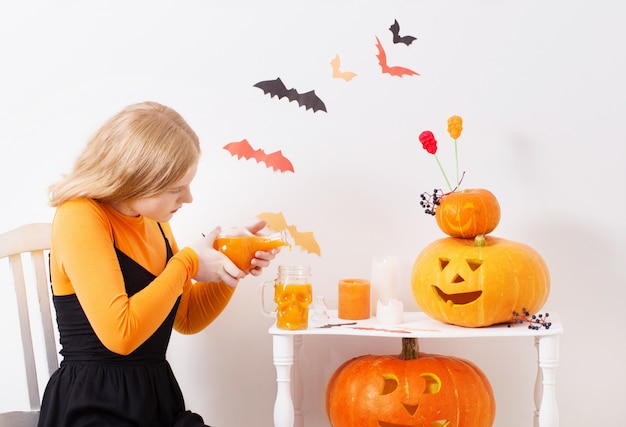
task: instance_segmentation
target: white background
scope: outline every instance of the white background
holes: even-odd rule
[[[558,311],[564,323],[557,391],[562,427],[615,425],[625,418],[622,388],[626,375],[619,347],[624,345],[625,254],[625,149],[626,77],[624,6],[612,1],[280,1],[71,1],[39,2],[29,0],[0,3],[0,232],[27,222],[52,221],[53,210],[46,204],[46,187],[68,170],[89,136],[109,117],[127,104],[150,99],[172,106],[186,118],[202,139],[203,157],[193,188],[196,201],[179,212],[172,223],[180,245],[217,225],[250,224],[260,212],[280,212],[301,231],[312,231],[321,248],[321,257],[298,250],[284,251],[262,278],[244,278],[227,310],[208,329],[194,336],[173,335],[169,356],[191,409],[202,414],[208,424],[220,427],[271,426],[275,385],[268,320],[257,309],[257,283],[271,279],[279,263],[307,263],[313,267],[314,291],[335,308],[337,280],[347,276],[369,277],[373,255],[397,255],[400,260],[401,297],[407,310],[418,310],[410,291],[410,272],[415,257],[429,242],[442,236],[433,218],[425,215],[419,205],[419,193],[446,186],[434,158],[423,150],[416,137],[424,130],[432,130],[439,141],[438,156],[452,180],[454,175],[453,144],[445,129],[448,116],[462,115],[465,127],[459,142],[459,161],[466,174],[463,186],[488,188],[499,198],[503,219],[493,235],[526,243],[543,254],[552,275],[552,290],[544,311]],[[493,385],[497,403],[496,427],[531,426],[536,353],[531,341],[496,339],[475,341],[421,341],[421,350],[467,357],[483,369]],[[397,354],[400,341],[311,337],[304,345],[307,426],[327,426],[323,397],[327,378],[342,361],[359,354]],[[19,346],[10,318],[14,307],[11,292],[4,288],[0,305],[3,312],[0,409],[26,405],[26,394],[16,384],[21,381]],[[296,172],[277,173],[252,160],[237,160],[221,147],[244,138],[268,153],[279,150],[292,161]],[[284,99],[271,98],[252,85],[278,77],[301,92],[315,89],[329,112],[306,110]],[[389,64],[409,67],[421,75],[401,78],[382,74],[376,58],[375,36],[386,49]],[[358,73],[351,82],[331,78],[330,60],[339,53],[343,69]],[[419,38],[410,46],[391,43],[390,25],[397,19],[402,32]]]

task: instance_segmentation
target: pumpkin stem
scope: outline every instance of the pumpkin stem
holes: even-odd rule
[[[486,245],[486,240],[484,234],[479,234],[475,236],[474,247],[485,247]]]
[[[402,350],[399,356],[400,360],[413,360],[419,358],[419,346],[417,338],[407,337],[402,337]]]

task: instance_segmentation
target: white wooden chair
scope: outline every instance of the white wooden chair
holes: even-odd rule
[[[37,303],[42,323],[43,345],[48,372],[47,379],[58,368],[59,362],[50,301],[50,285],[46,265],[48,261],[47,255],[50,245],[51,223],[35,223],[25,225],[10,231],[0,234],[0,260],[8,258],[15,289],[25,367],[30,410],[19,410],[0,414],[0,427],[8,426],[15,427],[36,426],[39,417],[40,403],[40,390],[37,372],[30,313],[34,311],[28,309],[28,283],[31,276],[36,284]],[[28,258],[21,254],[29,254],[32,261],[32,273],[27,271],[23,261]]]

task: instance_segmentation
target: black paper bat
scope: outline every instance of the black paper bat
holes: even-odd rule
[[[403,43],[408,46],[417,38],[409,35],[405,36],[399,36],[399,32],[400,28],[398,23],[397,20],[394,20],[394,24],[391,25],[389,29],[392,32],[393,36],[393,40],[394,44]]]
[[[327,112],[325,105],[321,99],[316,95],[314,90],[300,94],[294,89],[287,89],[281,79],[278,78],[274,80],[262,81],[255,84],[254,86],[263,90],[265,94],[269,93],[272,97],[276,96],[280,99],[285,97],[290,101],[297,101],[300,107],[305,106],[306,110],[311,109],[315,112],[320,110]]]

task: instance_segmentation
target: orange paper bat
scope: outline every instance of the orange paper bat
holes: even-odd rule
[[[246,138],[238,142],[232,142],[222,147],[238,158],[255,159],[258,163],[262,161],[270,168],[270,167],[275,171],[279,171],[283,172],[288,171],[295,172],[292,163],[287,158],[283,156],[281,150],[268,154],[266,154],[263,149],[254,150],[250,145]]]
[[[347,82],[356,76],[356,74],[352,72],[346,71],[344,72],[340,71],[340,58],[338,53],[335,58],[330,62],[332,69],[332,78],[339,78],[343,79]]]
[[[378,55],[376,55],[379,60],[379,63],[382,69],[382,73],[387,73],[393,76],[397,76],[401,77],[405,75],[420,75],[414,71],[410,69],[398,66],[391,66],[391,67],[387,65],[386,53],[379,40],[376,36],[376,46],[378,50]]]
[[[313,235],[313,232],[299,232],[294,225],[287,225],[282,212],[275,213],[265,212],[256,216],[259,218],[267,221],[267,226],[274,231],[279,232],[287,229],[293,239],[295,244],[310,253],[315,253],[319,256],[321,256],[320,248]]]

